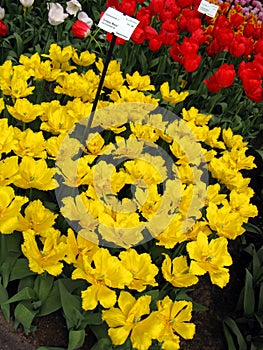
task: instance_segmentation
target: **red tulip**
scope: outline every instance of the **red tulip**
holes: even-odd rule
[[[202,56],[195,53],[191,54],[188,54],[184,55],[182,62],[183,65],[186,71],[190,73],[193,72],[198,69],[199,66],[201,62]]]
[[[123,13],[129,16],[133,16],[136,10],[136,1],[134,0],[122,0],[122,2],[119,10]]]
[[[144,30],[139,26],[137,26],[131,36],[132,41],[136,44],[142,44],[144,42],[145,38]]]
[[[218,30],[215,37],[216,37],[218,43],[222,48],[227,49],[231,44],[234,37],[234,33],[232,29],[230,28],[220,28],[220,30]]]
[[[263,38],[261,39],[259,39],[255,45],[254,47],[256,55],[258,52],[258,54],[263,52]]]
[[[1,37],[5,37],[8,33],[8,28],[6,24],[5,25],[4,21],[0,20],[0,35]]]
[[[179,38],[177,23],[175,20],[166,20],[162,25],[160,31],[160,37],[162,40],[164,45],[171,46],[176,42]]]
[[[152,0],[149,5],[148,7],[152,13],[152,15],[154,15],[158,14],[163,10],[165,2],[164,0]]]
[[[222,64],[218,69],[215,74],[213,74],[207,81],[205,78],[204,82],[207,86],[208,90],[215,93],[220,91],[223,87],[228,87],[232,85],[235,79],[236,74],[234,69],[234,65]]]
[[[246,19],[244,15],[237,13],[233,13],[235,14],[230,15],[230,22],[235,29],[237,29],[244,24],[245,20]]]
[[[149,49],[152,51],[158,51],[162,45],[162,41],[159,36],[160,35],[156,35],[156,37],[151,38],[149,42]]]
[[[229,48],[229,51],[232,56],[235,57],[247,56],[251,54],[253,50],[253,40],[248,38],[247,38],[241,34],[236,34]]]
[[[262,85],[263,67],[263,60],[260,54],[259,56],[255,56],[255,58],[253,61],[246,63],[243,61],[239,64],[238,74],[241,80],[246,94],[252,101],[257,102],[261,102],[263,99],[263,89]]]
[[[150,25],[151,19],[151,13],[148,7],[143,7],[137,12],[136,17],[136,19],[139,20],[141,25],[143,26]]]
[[[85,38],[89,35],[90,31],[90,27],[85,23],[79,20],[75,20],[77,21],[72,25],[72,32],[75,37],[80,38]]]
[[[116,40],[116,45],[121,45],[125,43],[127,41],[119,37],[117,37]],[[108,32],[106,35],[106,40],[110,42],[112,41],[113,36],[114,35]]]

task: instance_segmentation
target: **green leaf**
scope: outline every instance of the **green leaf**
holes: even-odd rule
[[[83,329],[79,329],[81,330],[70,330],[69,333],[69,337],[68,350],[72,350],[77,349],[83,345],[85,338],[85,330]]]
[[[253,233],[262,234],[262,230],[255,225],[251,223],[244,223],[244,225],[243,225],[245,228],[247,232]]]
[[[261,265],[259,258],[255,249],[253,251],[253,257],[252,264],[253,268],[252,273],[253,271],[253,275],[256,279],[256,275],[257,276],[260,269]]]
[[[8,252],[12,252],[21,255],[21,248],[20,248],[22,241],[22,237],[20,232],[16,232],[11,235],[8,235],[7,238],[7,246]]]
[[[9,280],[11,281],[19,279],[19,280],[29,276],[35,275],[35,273],[30,270],[28,264],[28,260],[25,258],[20,258],[18,259],[17,259],[11,271],[10,278]]]
[[[259,290],[258,305],[258,311],[262,313],[263,313],[263,283],[261,283],[260,286]]]
[[[22,324],[26,333],[28,333],[32,330],[31,329],[32,322],[36,315],[38,311],[37,310],[33,310],[31,304],[27,302],[20,302],[16,307],[14,313],[16,321],[16,323],[18,322]]]
[[[117,349],[120,350],[129,350],[133,349],[132,344],[129,337],[128,337],[124,344],[120,345],[121,346],[116,346]],[[159,350],[160,349],[159,345],[158,348],[155,349]],[[115,348],[115,346],[113,347]]]
[[[37,349],[38,350],[68,350],[66,348],[56,347],[48,347],[42,346]]]
[[[253,284],[253,278],[250,272],[246,269],[245,281],[244,292],[244,303],[243,301],[244,313],[246,315],[251,315],[254,313],[255,305],[254,287]]]
[[[159,290],[152,290],[142,293],[138,294],[137,297],[139,297],[143,295],[147,295],[151,296],[152,300],[152,301],[156,301],[159,300],[159,294],[160,294]]]
[[[23,53],[24,47],[24,45],[22,37],[16,32],[13,33],[15,34],[13,34],[16,40],[16,47],[17,45],[16,50],[18,56],[19,56]]]
[[[193,310],[198,312],[199,311],[205,311],[209,310],[209,308],[201,304],[194,302],[193,303]]]
[[[257,252],[257,254],[262,265],[263,263],[263,245]]]
[[[88,311],[84,312],[85,321],[86,320],[88,325],[99,325],[103,323],[103,321],[101,317],[101,313],[92,313],[91,311]]]
[[[256,151],[261,157],[263,161],[263,149],[256,149]]]
[[[226,341],[227,341],[228,349],[229,350],[237,350],[235,346],[234,340],[233,339],[232,334],[229,330],[227,326],[223,323],[223,329]]]
[[[0,274],[2,275],[3,279],[3,283],[4,287],[7,287],[7,285],[10,279],[10,274],[13,267],[17,259],[20,254],[10,252],[8,256],[6,258],[5,262],[3,262],[0,268]]]
[[[232,343],[230,339],[230,334],[228,333],[226,328],[224,327],[228,327],[229,331],[230,331],[235,335],[238,346],[237,350],[247,350],[247,345],[245,340],[238,327],[236,323],[233,319],[229,318],[226,318],[223,322],[224,331],[226,330],[225,335],[228,334],[228,337],[226,336],[226,339],[228,343],[228,349],[231,350],[232,350],[236,349],[233,339],[232,338]]]
[[[38,316],[44,316],[52,313],[60,309],[61,307],[60,293],[59,292],[58,281],[55,281],[51,290],[48,296],[44,302],[43,301],[39,311]]]
[[[1,251],[0,258],[0,266],[1,266],[3,262],[4,262],[7,257],[8,252],[7,247],[7,235],[1,234],[0,235],[0,253]],[[0,270],[1,272],[1,267]]]
[[[37,300],[37,296],[35,292],[32,288],[26,287],[20,291],[8,300],[6,303],[11,303],[20,301],[25,300],[32,300],[36,301]]]
[[[112,349],[112,344],[109,338],[103,338],[99,340],[91,349],[92,350],[112,350],[113,348]]]
[[[19,281],[18,289],[16,290],[20,291],[25,288],[28,287],[32,289],[33,289],[34,285],[35,277],[37,275],[31,275],[33,276],[29,276],[24,278]]]
[[[50,292],[53,287],[54,279],[54,277],[48,274],[41,274],[43,275],[38,275],[35,280],[34,289],[39,298],[42,302],[46,300]]]
[[[106,324],[107,323],[102,323],[104,324],[98,325],[92,326],[94,325],[89,326],[89,327],[96,337],[98,339],[103,339],[105,338],[110,339],[108,335],[108,328]]]
[[[260,329],[263,329],[263,315],[260,315],[256,313],[254,315],[258,323],[259,323]]]
[[[146,74],[148,71],[148,62],[146,57],[143,51],[141,51],[139,57],[138,57],[140,64],[142,68],[142,74]]]
[[[6,289],[0,282],[0,303],[1,309],[4,315],[7,322],[10,322],[10,305],[8,304],[2,304],[5,303],[8,299],[9,297]]]
[[[82,290],[85,285],[82,280],[73,280],[70,278],[63,278],[63,281],[61,278],[60,280],[68,291],[70,293],[72,293],[77,290]]]
[[[85,319],[81,313],[82,311],[81,300],[80,296],[74,295],[70,293],[64,285],[62,279],[58,280],[58,281],[60,296],[62,308],[65,315],[66,320],[68,329],[76,328],[76,327],[80,326],[79,322],[85,320]]]

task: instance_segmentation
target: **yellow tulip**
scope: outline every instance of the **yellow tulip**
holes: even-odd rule
[[[18,216],[23,205],[28,202],[28,198],[20,196],[16,196],[14,192],[13,188],[6,186],[0,186],[0,194],[1,192],[0,201],[0,233],[6,234],[10,234],[17,229],[18,225]]]
[[[61,274],[63,267],[63,263],[61,262],[64,258],[66,253],[66,244],[60,241],[60,231],[52,229],[45,239],[44,243],[42,248],[39,248],[36,239],[34,231],[28,230],[23,232],[24,242],[21,247],[23,253],[29,261],[29,267],[32,271],[36,273],[41,274],[46,271],[53,276],[57,276]]]
[[[92,261],[87,255],[83,255],[83,265],[75,269],[72,274],[72,279],[85,279],[92,285],[82,292],[82,307],[86,310],[94,310],[99,303],[106,308],[112,307],[116,301],[116,292],[110,288],[124,289],[125,286],[130,284],[132,279],[132,274],[126,269],[125,269],[120,261],[117,257],[111,255],[107,249],[101,248],[96,251],[92,257]]]
[[[149,305],[151,301],[151,297],[146,295],[141,297],[136,300],[130,293],[123,291],[122,290],[118,299],[118,304],[119,308],[111,308],[110,310],[106,310],[102,311],[102,318],[108,325],[110,327],[108,333],[114,345],[121,345],[125,342],[129,335],[134,349],[142,350],[146,350],[150,347],[152,340],[151,336],[147,331],[144,320],[141,321],[142,316],[146,315],[150,313]]]
[[[168,102],[174,104],[184,101],[189,94],[187,91],[179,93],[174,90],[169,91],[169,84],[170,83],[166,82],[161,85],[160,90],[163,100]]]
[[[19,169],[18,178],[14,182],[15,185],[21,188],[27,189],[28,188],[34,188],[45,191],[52,190],[57,187],[57,183],[54,178],[55,169],[48,168],[45,159],[35,160],[31,157],[25,156],[19,165]]]
[[[147,285],[155,286],[159,285],[156,282],[154,277],[158,274],[158,268],[153,264],[151,260],[151,256],[147,253],[139,254],[133,249],[129,249],[124,251],[119,254],[119,257],[123,265],[126,269],[132,273],[133,278],[131,282],[128,287],[131,289],[135,289],[139,292],[145,290]]]
[[[44,206],[39,199],[33,201],[29,203],[24,212],[24,217],[20,214],[18,218],[19,220],[19,224],[18,231],[25,231],[30,229],[41,235],[42,232],[48,230],[53,226],[58,215],[52,212]]]
[[[230,266],[232,263],[232,259],[227,249],[227,239],[223,237],[213,239],[208,243],[208,238],[204,233],[200,232],[195,242],[189,242],[187,245],[187,251],[191,260],[190,269],[190,273],[197,275],[203,275],[207,272],[209,273],[212,283],[217,285],[222,288],[228,283],[229,279],[229,270],[224,266]]]
[[[140,75],[138,71],[134,72],[133,75],[127,74],[126,75],[126,79],[129,85],[130,90],[131,89],[134,89],[142,91],[146,91],[155,90],[154,86],[150,84],[150,79],[149,75],[143,76]]]
[[[170,257],[166,254],[162,254],[165,256],[165,260],[163,261],[162,268],[163,277],[175,287],[179,288],[183,288],[191,286],[197,283],[198,279],[194,274],[190,273],[189,268],[187,261],[186,256],[180,256],[175,258],[171,261]]]

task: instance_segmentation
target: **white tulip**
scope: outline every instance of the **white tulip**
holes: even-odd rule
[[[68,16],[68,14],[64,13],[64,9],[63,8],[60,4],[56,3],[48,3],[47,5],[48,11],[49,9],[48,16],[48,20],[51,25],[56,26],[64,22],[64,21]]]
[[[82,10],[82,7],[80,3],[76,0],[71,0],[67,2],[66,12],[71,15],[76,16],[77,12],[78,12]]]
[[[24,6],[22,7],[26,7],[27,8],[32,6],[34,2],[34,0],[20,0],[20,3]]]
[[[0,20],[2,20],[4,18],[5,14],[5,9],[1,7],[0,8]]]
[[[82,12],[79,13],[77,17],[78,19],[79,20],[85,23],[89,26],[90,29],[93,24],[93,21],[86,13],[82,11]]]

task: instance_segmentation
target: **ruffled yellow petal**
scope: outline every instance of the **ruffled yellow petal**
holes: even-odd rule
[[[127,339],[132,328],[132,326],[130,325],[126,325],[126,326],[115,328],[110,328],[108,332],[109,335],[114,345],[122,345],[126,340]]]

